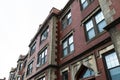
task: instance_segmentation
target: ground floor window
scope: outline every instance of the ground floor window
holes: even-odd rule
[[[109,52],[109,54],[104,56],[106,67],[108,75],[109,80],[120,80],[120,63],[118,59],[117,55],[115,51],[111,51],[113,52]]]
[[[68,80],[68,71],[64,71],[63,73],[62,71],[62,80]]]
[[[76,80],[87,80],[89,77],[89,80],[94,80],[94,76],[95,74],[94,70],[83,65],[81,65],[81,67],[77,73],[76,76]]]

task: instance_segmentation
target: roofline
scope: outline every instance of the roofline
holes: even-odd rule
[[[53,7],[50,12],[49,14],[43,23],[44,24],[40,24],[39,27],[38,31],[37,32],[31,41],[29,45],[29,47],[30,47],[36,38],[39,34],[43,26],[44,27],[45,26],[47,22],[51,19],[52,16],[58,16],[59,12],[57,13],[56,14],[53,10],[52,12],[52,9],[55,9],[59,11],[58,9]]]
[[[65,9],[69,9],[67,8],[72,4],[74,0],[69,0],[64,7],[60,12],[59,14],[60,16],[67,10]]]

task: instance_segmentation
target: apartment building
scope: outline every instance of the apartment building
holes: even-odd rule
[[[11,70],[9,79],[12,80],[11,77],[11,73],[15,73],[15,80],[119,80],[120,78],[120,9],[119,11],[120,4],[119,6],[120,1],[118,0],[69,0],[62,10],[59,10],[55,8],[52,8],[49,14],[42,24],[40,25],[38,30],[35,35],[31,41],[29,45],[30,50],[29,50],[27,55],[23,56],[21,55],[18,60],[17,62],[17,66],[16,70]]]

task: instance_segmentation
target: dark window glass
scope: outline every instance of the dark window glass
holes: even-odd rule
[[[24,69],[26,67],[27,59],[24,63]]]
[[[30,48],[30,56],[35,52],[36,46],[36,41]]]
[[[33,69],[33,62],[31,62],[28,66],[27,71],[27,75],[31,74]]]
[[[22,80],[24,80],[24,73],[22,76]]]
[[[98,13],[94,16],[88,21],[85,23],[85,27],[87,36],[87,40],[91,40],[93,38],[98,34],[104,31],[103,29],[106,25],[106,22],[102,12],[100,12]]]
[[[47,47],[45,50],[38,54],[38,59],[37,63],[39,66],[45,64],[47,60]]]
[[[23,63],[20,63],[19,68],[19,70],[21,70],[23,65]]]
[[[107,69],[109,77],[110,80],[120,80],[120,64],[117,56],[115,52],[110,52],[112,53],[105,56],[105,60],[107,67]]]
[[[82,78],[86,78],[94,75],[94,71],[91,69],[87,69],[84,73],[82,77]]]
[[[68,71],[64,71],[66,72],[62,72],[62,80],[68,80]]]
[[[84,8],[88,7],[88,5],[94,0],[80,0],[82,8],[82,9],[86,9]]]
[[[41,37],[40,41],[41,40],[40,42],[42,43],[43,41],[47,39],[49,30],[49,28],[45,29],[46,30],[42,33]]]
[[[62,21],[62,25],[63,29],[67,27],[66,26],[71,24],[72,20],[71,16],[71,12],[70,11],[63,17]]]
[[[69,54],[70,52],[74,51],[74,46],[73,39],[73,35],[70,36],[66,39],[64,40],[62,44],[63,48],[63,57]]]

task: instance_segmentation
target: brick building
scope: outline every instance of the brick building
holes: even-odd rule
[[[27,55],[23,56],[21,55],[18,60],[17,63],[17,67],[15,70],[11,70],[9,80],[11,80],[11,74],[12,72],[16,75],[14,76],[15,80],[119,80],[120,78],[120,9],[119,0],[69,0],[68,2],[62,10],[59,10],[55,8],[52,8],[49,14],[42,24],[40,25],[38,30],[29,45],[30,49]]]

